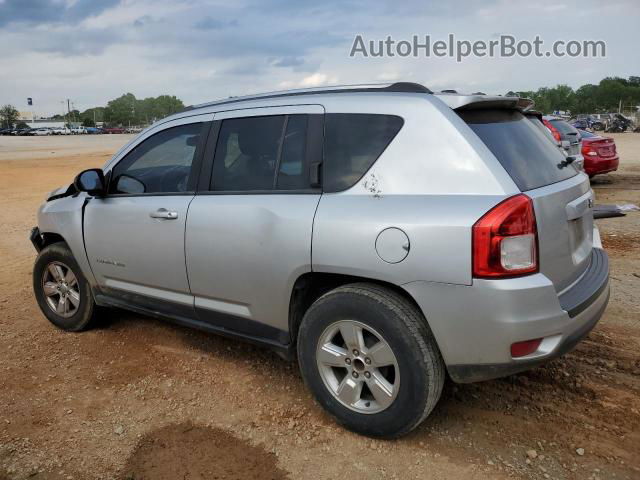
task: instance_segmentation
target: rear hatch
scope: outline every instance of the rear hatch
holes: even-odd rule
[[[533,200],[537,223],[540,271],[552,281],[557,291],[562,291],[580,277],[589,265],[593,239],[592,193],[588,177],[578,172],[574,165],[566,163],[566,158],[550,140],[517,110],[472,108],[468,110],[456,110],[460,116],[487,146],[507,172],[521,191]]]
[[[567,151],[568,155],[575,156],[580,155],[581,151],[580,138],[578,130],[566,122],[562,120],[553,119],[549,121],[553,127],[559,131],[562,140],[569,141],[570,145]]]

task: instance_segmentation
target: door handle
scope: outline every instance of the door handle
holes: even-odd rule
[[[163,208],[161,208],[156,211],[149,214],[151,218],[164,219],[172,220],[173,219],[177,219],[178,217],[178,213],[174,211],[169,211]]]

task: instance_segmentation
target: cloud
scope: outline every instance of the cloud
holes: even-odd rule
[[[636,32],[640,5],[636,0],[608,0],[606,9],[596,0],[541,0],[537,2],[496,0],[462,0],[458,2],[331,0],[241,0],[234,2],[211,0],[0,0],[0,45],[11,46],[0,50],[0,103],[19,103],[29,96],[36,98],[44,113],[57,111],[61,97],[76,99],[79,109],[101,104],[129,90],[139,97],[174,94],[190,105],[224,97],[277,89],[383,81],[417,81],[437,91],[444,88],[501,93],[511,90],[527,90],[563,82],[576,87],[612,75],[637,75],[638,54],[629,38]],[[348,52],[357,33],[371,39],[382,39],[391,34],[396,39],[428,34],[435,39],[445,39],[452,32],[460,39],[490,40],[496,32],[515,34],[518,38],[532,40],[536,34],[548,42],[558,39],[606,39],[608,56],[604,59],[468,59],[461,63],[447,58],[350,58]]]
[[[234,19],[229,21],[225,21],[214,18],[210,16],[206,16],[194,24],[194,27],[201,30],[217,30],[229,27],[233,27],[238,25],[238,21]]]
[[[0,26],[19,23],[30,25],[65,23],[75,24],[89,17],[97,15],[108,9],[117,5],[120,0],[78,0],[71,2],[60,0],[55,1],[45,0],[4,0],[0,5]]]

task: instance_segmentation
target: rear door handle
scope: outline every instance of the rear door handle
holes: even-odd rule
[[[177,219],[178,217],[178,213],[174,211],[169,211],[164,208],[161,208],[156,211],[149,214],[151,218],[164,219],[170,220]]]

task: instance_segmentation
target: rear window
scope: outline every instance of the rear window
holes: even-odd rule
[[[550,122],[560,133],[564,135],[569,134],[573,134],[577,133],[577,130],[572,126],[568,123],[562,120],[550,120]]]
[[[580,136],[583,138],[588,138],[595,137],[598,136],[590,132],[583,130],[579,130]]]
[[[325,126],[323,172],[323,191],[328,192],[337,192],[350,188],[361,179],[397,134],[403,124],[403,119],[397,116],[377,114],[325,114]]]
[[[460,116],[479,137],[502,165],[521,191],[530,190],[562,181],[575,176],[578,172],[572,165],[564,166],[565,157],[552,142],[518,111],[506,110],[488,110],[480,110],[458,111]]]

